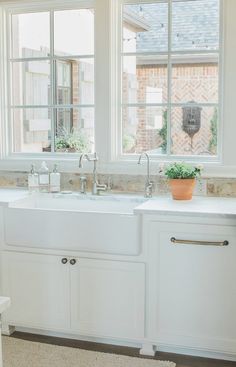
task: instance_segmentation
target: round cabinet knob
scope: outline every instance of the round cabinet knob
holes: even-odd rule
[[[75,259],[71,259],[70,262],[71,265],[75,265],[76,264],[76,260]]]
[[[66,258],[64,258],[61,260],[62,264],[66,264],[68,261],[68,259]]]

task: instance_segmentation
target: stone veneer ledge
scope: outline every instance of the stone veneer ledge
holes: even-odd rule
[[[110,180],[112,187],[112,191],[136,193],[142,194],[144,192],[145,176],[141,175],[112,174],[108,175],[101,174],[98,175],[100,183],[106,183]],[[207,187],[207,196],[226,197],[236,197],[236,178],[205,178],[201,180],[206,181]],[[0,171],[0,187],[19,188],[27,188],[27,180],[28,172]],[[65,190],[80,191],[80,173],[61,173],[61,189]],[[164,177],[152,176],[151,178],[155,186],[154,195],[169,193],[169,188],[167,180]],[[87,173],[86,175],[88,182],[88,191],[90,191],[92,175]]]

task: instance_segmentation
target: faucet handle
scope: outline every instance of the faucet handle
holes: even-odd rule
[[[80,193],[82,194],[86,194],[87,178],[84,176],[80,176]]]
[[[107,191],[111,191],[113,186],[112,178],[113,177],[109,176],[107,182]]]
[[[150,181],[149,180],[146,184],[145,191],[145,197],[147,198],[151,198],[154,190],[154,182]]]

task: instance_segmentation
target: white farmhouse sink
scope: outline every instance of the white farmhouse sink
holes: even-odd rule
[[[43,195],[37,195],[24,199],[11,203],[9,207],[16,208],[38,209],[49,210],[57,210],[82,212],[101,213],[112,213],[129,214],[133,214],[133,209],[146,200],[141,198],[136,197],[116,195],[112,196],[69,195],[69,196],[61,194],[55,195]]]
[[[74,250],[92,252],[98,252],[115,254],[136,255],[140,254],[139,217],[133,213],[134,208],[141,204],[146,199],[136,197],[115,195],[111,196],[103,196],[99,197],[87,195],[64,195],[38,194],[12,203],[6,208],[5,235],[7,245],[14,246],[55,249]]]

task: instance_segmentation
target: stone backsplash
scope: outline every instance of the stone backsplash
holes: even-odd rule
[[[108,183],[111,188],[111,191],[117,192],[134,193],[141,194],[144,192],[145,176],[139,175],[124,175],[118,174],[104,175],[102,174],[98,176],[100,183]],[[201,180],[206,188],[205,193],[201,195],[224,197],[236,197],[236,178],[205,178]],[[0,171],[0,187],[23,188],[27,188],[27,177],[28,173],[24,172]],[[80,173],[61,173],[61,190],[80,191]],[[164,177],[152,176],[151,178],[154,183],[154,195],[165,194],[169,192],[168,182]],[[90,191],[92,175],[86,175],[87,179],[87,190]]]

